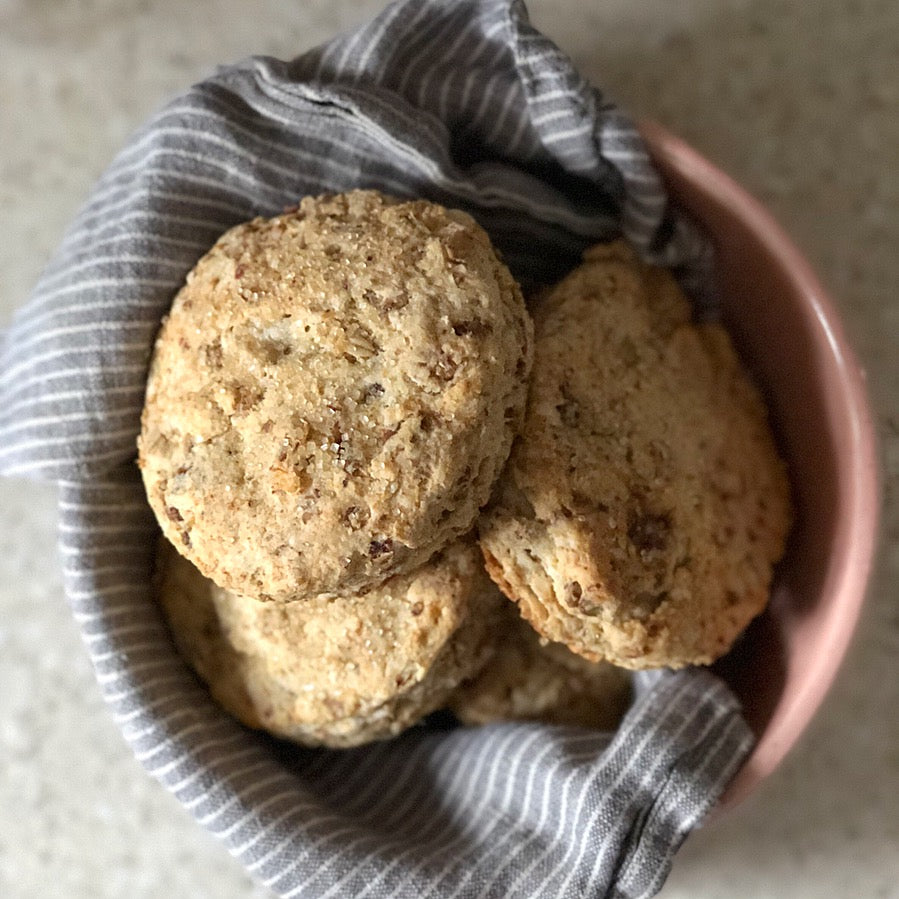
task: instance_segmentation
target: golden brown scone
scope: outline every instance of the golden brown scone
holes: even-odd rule
[[[413,574],[394,578],[362,597],[312,597],[299,602],[266,603],[229,593],[206,578],[165,540],[161,540],[157,560],[156,593],[180,652],[209,687],[215,700],[243,723],[304,744],[347,747],[394,736],[440,706],[462,679],[473,676],[493,653],[490,626],[504,600],[485,574],[477,545],[471,540],[458,541]]]
[[[537,312],[535,362],[525,424],[479,532],[489,573],[539,632],[586,657],[636,669],[709,663],[725,653],[745,626],[766,605],[774,563],[782,554],[790,518],[788,481],[770,433],[762,400],[742,369],[726,333],[718,324],[691,324],[689,305],[669,273],[641,264],[630,250],[619,243],[588,250],[583,264],[555,288]]]
[[[507,603],[496,629],[496,652],[480,673],[460,686],[450,698],[449,707],[464,724],[479,725],[498,720],[540,720],[548,723],[611,730],[616,727],[627,708],[631,695],[630,671],[602,662],[591,662],[573,653],[561,644],[542,641],[530,625],[521,618],[511,603]]]
[[[258,219],[233,228],[195,265],[160,332],[151,365],[138,454],[150,503],[167,537],[206,575],[228,590],[262,599],[284,600],[323,593],[349,595],[421,566],[438,549],[471,528],[504,463],[523,412],[532,351],[532,326],[518,287],[482,229],[468,215],[424,201],[400,202],[370,191],[304,199],[297,210],[269,220]]]

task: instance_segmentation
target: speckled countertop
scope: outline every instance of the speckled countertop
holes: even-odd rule
[[[599,84],[636,114],[653,117],[684,137],[764,200],[806,253],[837,301],[867,373],[881,431],[885,494],[881,551],[860,628],[844,668],[818,717],[787,761],[748,802],[689,839],[662,894],[667,899],[730,897],[899,897],[899,365],[899,5],[893,0],[595,0],[531,0],[531,16]],[[55,553],[53,489],[0,480],[0,896],[84,899],[159,897],[263,897],[221,847],[139,768],[107,715],[64,602]],[[0,0],[0,327],[26,295],[93,181],[131,131],[165,99],[223,62],[260,52],[288,57],[377,11],[381,0],[257,0]]]

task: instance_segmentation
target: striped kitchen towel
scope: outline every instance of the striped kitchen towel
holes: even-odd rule
[[[644,675],[633,707],[616,735],[532,724],[503,724],[473,729],[417,729],[388,743],[342,752],[298,749],[241,727],[214,704],[177,655],[148,590],[156,530],[134,461],[148,358],[159,323],[187,271],[225,229],[252,216],[274,214],[304,195],[366,186],[404,197],[426,197],[469,211],[485,226],[522,282],[546,282],[573,265],[587,244],[622,234],[647,257],[700,281],[709,257],[705,242],[669,208],[664,188],[631,121],[577,73],[568,59],[530,24],[523,4],[507,0],[398,0],[365,26],[288,62],[256,57],[222,69],[163,108],[137,133],[102,176],[0,347],[0,472],[60,482],[60,540],[66,592],[115,720],[141,762],[262,882],[284,897],[638,897],[658,891],[680,842],[712,806],[748,751],[752,738],[727,687],[701,669]]]

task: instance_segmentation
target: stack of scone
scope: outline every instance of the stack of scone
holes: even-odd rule
[[[157,593],[180,651],[224,707],[246,724],[310,745],[349,746],[391,736],[448,705],[467,724],[514,716],[610,728],[627,705],[627,669],[709,662],[723,653],[767,600],[773,562],[781,555],[789,517],[788,489],[759,400],[720,327],[690,324],[687,304],[668,275],[642,265],[621,245],[597,249],[536,308],[536,334],[518,286],[473,218],[425,201],[402,202],[367,190],[312,199],[276,218],[245,223],[229,230],[191,272],[159,334],[150,370],[138,456],[149,500],[166,538],[159,551]],[[532,627],[525,624],[484,573],[492,577]]]

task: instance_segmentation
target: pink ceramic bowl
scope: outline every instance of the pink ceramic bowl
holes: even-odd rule
[[[731,807],[747,796],[781,761],[808,724],[831,685],[857,622],[874,553],[878,512],[876,440],[862,372],[847,342],[836,311],[808,264],[770,215],[731,179],[657,124],[645,123],[641,129],[675,199],[715,241],[724,318],[743,357],[767,396],[774,426],[790,468],[797,517],[786,555],[777,572],[770,606],[717,668],[742,699],[748,721],[758,737],[757,745],[722,800],[721,808]]]

